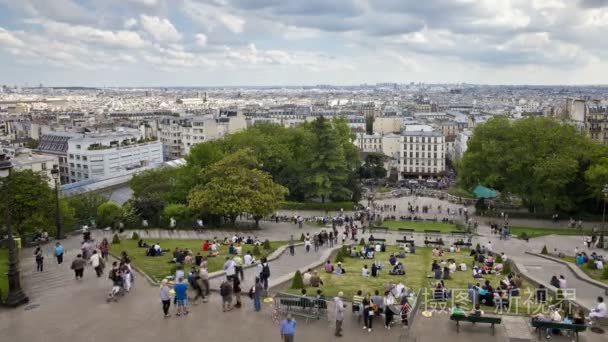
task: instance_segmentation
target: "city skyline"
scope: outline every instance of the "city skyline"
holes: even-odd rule
[[[522,85],[580,85],[607,84],[603,77],[608,71],[603,35],[608,27],[608,1],[596,0],[471,1],[465,0],[394,1],[390,0],[368,1],[359,0],[325,1],[159,0],[61,0],[53,1],[27,0],[0,0],[0,84],[109,87],[177,87],[314,85],[318,84],[353,85],[392,82],[456,83]]]

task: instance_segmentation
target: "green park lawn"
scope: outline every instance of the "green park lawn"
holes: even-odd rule
[[[8,280],[7,276],[8,268],[8,250],[4,248],[0,248],[0,291],[1,295],[0,298],[0,302],[5,298],[8,292]]]
[[[510,230],[510,234],[519,236],[524,232],[530,238],[534,237],[538,237],[548,235],[585,235],[590,234],[590,229],[582,229],[582,230],[570,228],[540,228],[524,227],[514,226],[509,228]]]
[[[602,279],[603,275],[603,271],[602,270],[592,269],[588,268],[587,265],[576,265],[575,258],[574,256],[567,256],[563,258],[563,260],[571,263],[578,267],[586,274],[591,278],[598,281],[608,284],[608,279]],[[608,265],[605,265],[605,268],[608,268]]]
[[[190,249],[195,256],[199,252],[205,257],[209,252],[202,252],[202,246],[203,240],[181,240],[159,239],[161,240],[147,241],[149,243],[158,242],[162,249],[169,249],[170,251],[159,257],[150,257],[146,256],[146,248],[139,248],[136,240],[121,240],[120,244],[115,244],[111,245],[110,253],[114,256],[119,258],[122,251],[126,251],[135,267],[149,276],[156,281],[160,281],[169,275],[173,274],[175,264],[169,262],[173,259],[172,252],[175,248]],[[209,272],[214,272],[222,269],[227,253],[228,246],[220,246],[218,257],[211,257],[207,259]],[[285,242],[275,241],[270,241],[271,250],[264,250],[261,245],[259,248],[261,255],[256,257],[257,259],[269,255],[279,247],[286,244]],[[243,255],[248,251],[253,251],[253,245],[243,245],[242,246]]]
[[[457,230],[455,224],[445,223],[441,222],[419,221],[384,221],[381,226],[389,228],[391,230],[397,230],[400,228],[414,229],[417,232],[423,232],[426,230],[437,230],[443,233],[450,233]]]
[[[433,260],[431,248],[417,248],[415,254],[409,255],[404,259],[398,259],[404,264],[406,276],[398,276],[388,275],[389,259],[390,254],[398,251],[398,247],[390,245],[385,253],[377,253],[375,257],[382,262],[384,268],[376,278],[369,277],[365,278],[360,275],[363,265],[371,265],[370,260],[364,260],[356,258],[346,258],[343,265],[347,273],[342,275],[327,274],[322,267],[317,269],[324,284],[321,288],[326,298],[333,298],[340,290],[349,301],[358,290],[372,294],[378,289],[382,295],[385,284],[401,282],[416,292],[420,290],[422,303],[431,311],[436,304],[436,309],[443,309],[451,307],[455,301],[459,303],[465,308],[470,308],[470,304],[467,300],[467,288],[469,284],[483,283],[484,279],[473,279],[470,266],[474,263],[467,250],[460,253],[446,253],[442,259],[453,258],[458,264],[464,261],[468,267],[467,272],[456,272],[451,275],[451,279],[445,280],[446,286],[453,290],[454,296],[447,302],[433,302],[432,297],[432,290],[436,281],[427,277],[430,273],[431,264]],[[534,290],[531,284],[525,281],[517,304],[519,314],[527,314],[539,309],[539,305],[533,303]],[[485,279],[490,280],[491,285],[495,287],[506,275],[488,275]],[[307,295],[315,295],[317,288],[307,287]],[[301,289],[285,289],[288,293],[300,294]],[[517,306],[513,303],[510,309],[514,313]]]

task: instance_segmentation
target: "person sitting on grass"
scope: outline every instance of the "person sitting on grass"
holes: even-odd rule
[[[362,267],[361,274],[364,277],[369,277],[370,275],[370,270],[369,270],[367,265],[365,265]]]
[[[310,279],[310,286],[313,287],[318,287],[323,286],[323,282],[317,272],[318,271],[314,271]]]
[[[373,248],[368,248],[366,252],[365,258],[366,257],[368,259],[374,259],[375,252]]]
[[[332,273],[334,271],[334,267],[331,262],[330,260],[327,260],[324,267],[326,273]]]
[[[395,266],[397,263],[397,259],[394,254],[391,254],[389,258],[389,262],[391,266]]]
[[[390,271],[389,272],[390,275],[405,275],[405,273],[403,265],[401,262],[397,262],[394,266],[392,270]]]
[[[302,276],[303,278],[303,282],[304,286],[310,286],[311,283],[310,283],[312,275],[312,269],[309,268]]]
[[[473,278],[477,279],[482,278],[483,278],[483,275],[481,270],[478,266],[474,266],[473,271]]]
[[[431,272],[433,272],[437,269],[440,269],[441,268],[438,263],[437,260],[433,260],[431,267]]]
[[[375,262],[373,264],[372,262],[371,271],[371,277],[377,277],[378,269],[378,268]]]
[[[342,266],[341,262],[338,262],[334,271],[333,274],[337,275],[341,275],[346,273],[345,269]]]
[[[455,262],[456,261],[450,260],[448,264],[448,268],[450,272],[451,273],[457,272],[456,271],[457,267]]]
[[[597,299],[597,303],[595,308],[590,311],[589,316],[590,323],[594,321],[594,320],[601,319],[608,317],[608,310],[606,304],[603,297],[599,296]]]
[[[443,273],[440,267],[438,267],[434,269],[433,273],[434,279],[438,280],[442,279],[443,275]]]
[[[459,303],[455,303],[455,305],[451,310],[451,315],[454,316],[464,316],[466,315],[465,312]]]

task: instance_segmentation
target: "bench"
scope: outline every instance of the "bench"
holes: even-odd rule
[[[321,299],[317,299],[310,297],[304,297],[280,293],[275,296],[275,305],[279,312],[290,313],[295,316],[300,316],[306,318],[307,323],[309,318],[321,319],[322,318],[327,318],[327,302]]]
[[[386,240],[385,238],[371,238],[370,237],[369,242],[384,242],[385,244]]]
[[[426,245],[434,245],[443,246],[445,244],[444,241],[430,240],[425,240],[424,243]]]
[[[410,244],[414,244],[415,242],[415,240],[413,239],[397,239],[396,241],[397,243]]]
[[[457,333],[459,333],[459,323],[462,321],[471,322],[472,324],[481,323],[490,324],[492,329],[492,336],[495,332],[495,325],[501,323],[502,319],[499,317],[484,316],[458,315],[450,315],[450,319],[457,322]]]
[[[458,241],[453,244],[456,246],[465,246],[469,247],[472,246],[472,243],[468,242],[460,241]]]
[[[543,329],[556,329],[572,331],[575,334],[577,342],[579,339],[579,332],[583,332],[586,331],[587,327],[586,325],[569,324],[565,323],[551,322],[546,322],[532,319],[531,323],[532,327],[536,328],[538,332],[538,339],[541,340],[542,336]]]

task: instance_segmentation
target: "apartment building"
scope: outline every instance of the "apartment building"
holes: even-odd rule
[[[86,180],[100,180],[134,173],[140,168],[149,166],[160,165],[163,161],[163,154],[162,143],[157,140],[145,140],[137,130],[104,133],[96,133],[74,138],[68,140],[68,150],[67,148],[69,176],[70,183]]]
[[[68,147],[68,142],[70,139],[85,136],[81,133],[69,132],[45,132],[40,138],[39,144],[35,151],[38,153],[50,156],[56,156],[58,163],[61,184],[65,184],[70,183],[70,173],[67,153]]]
[[[403,152],[400,164],[400,172],[405,177],[434,177],[443,175],[446,169],[445,162],[446,154],[445,139],[442,133],[437,131],[411,131],[407,130],[403,132]]]
[[[49,186],[54,187],[55,185],[54,179],[52,178],[51,171],[59,162],[57,156],[43,154],[37,153],[29,149],[21,148],[2,148],[1,153],[8,156],[13,165],[13,169],[18,171],[27,170],[42,174],[48,182]]]

